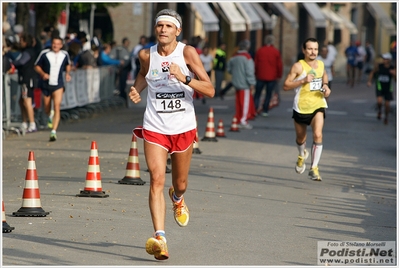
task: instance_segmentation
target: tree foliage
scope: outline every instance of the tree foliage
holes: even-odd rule
[[[17,3],[17,23],[22,24],[26,30],[28,29],[29,19],[29,10],[32,4],[36,14],[36,28],[35,26],[36,33],[40,33],[45,26],[56,26],[59,16],[62,10],[65,10],[68,3],[55,3]],[[69,7],[70,11],[75,11],[79,13],[84,13],[90,11],[92,4],[95,4],[96,8],[97,9],[109,7],[114,7],[119,5],[122,3],[94,3],[90,3],[87,2],[83,3],[69,3]]]

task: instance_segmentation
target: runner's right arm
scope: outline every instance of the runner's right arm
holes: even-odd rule
[[[143,49],[139,52],[140,70],[138,73],[133,86],[130,89],[129,98],[135,103],[137,103],[141,101],[140,93],[147,87],[147,82],[145,78],[146,75],[148,71],[149,65],[150,54],[150,50],[149,48],[147,49]]]

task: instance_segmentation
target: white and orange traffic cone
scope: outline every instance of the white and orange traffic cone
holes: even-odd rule
[[[110,196],[103,191],[102,190],[101,176],[100,169],[100,165],[98,156],[98,152],[97,143],[93,140],[91,144],[91,149],[90,156],[88,162],[88,168],[86,176],[86,182],[85,189],[75,196],[80,197],[100,197],[102,198]]]
[[[50,213],[44,211],[41,206],[40,196],[40,192],[38,184],[38,178],[36,168],[34,152],[30,150],[28,158],[28,167],[26,171],[25,183],[22,200],[22,207],[17,211],[12,213],[15,216],[45,216]]]
[[[217,137],[226,137],[224,129],[224,127],[222,119],[220,119],[218,123],[218,128],[216,134]]]
[[[11,225],[7,224],[6,220],[5,209],[4,202],[2,199],[2,219],[3,229],[3,233],[8,233],[13,232],[11,231],[15,229],[16,228],[9,226]]]
[[[139,185],[143,185],[146,183],[140,177],[140,168],[138,154],[137,143],[137,139],[135,135],[133,134],[129,155],[126,167],[126,171],[125,175],[123,179],[118,181],[119,184]]]
[[[229,131],[234,132],[239,132],[238,123],[238,121],[236,117],[234,115],[232,122],[231,127]]]
[[[202,153],[200,149],[199,150],[199,145],[198,130],[198,123],[196,119],[196,135],[193,145],[193,154],[200,154]]]
[[[208,119],[205,134],[203,138],[202,137],[202,141],[212,141],[217,142],[216,135],[215,131],[214,118],[213,108],[211,106],[208,115]]]

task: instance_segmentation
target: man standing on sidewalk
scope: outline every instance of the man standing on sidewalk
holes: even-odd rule
[[[295,169],[297,173],[302,174],[306,168],[305,161],[309,154],[305,148],[307,135],[307,126],[311,125],[313,134],[313,143],[311,153],[311,168],[309,172],[309,177],[313,180],[318,181],[322,180],[318,170],[318,165],[321,155],[323,147],[322,140],[322,133],[325,115],[325,109],[328,108],[326,99],[330,94],[330,90],[328,86],[328,77],[325,71],[323,61],[317,60],[319,44],[316,38],[308,38],[303,44],[303,51],[305,58],[295,63],[292,67],[284,83],[283,89],[286,91],[291,90],[295,90],[295,96],[293,106],[293,116],[296,135],[296,142],[299,153],[297,163]]]
[[[254,97],[254,102],[256,111],[260,111],[260,100],[263,89],[266,87],[266,95],[261,113],[262,116],[268,116],[269,105],[272,97],[272,94],[277,84],[279,79],[281,79],[283,71],[283,66],[281,57],[280,53],[274,46],[274,41],[275,39],[273,35],[267,35],[264,40],[265,45],[258,50],[255,55],[255,67],[256,85]]]
[[[250,45],[250,40],[242,40],[239,44],[239,49],[235,55],[234,54],[227,64],[227,68],[228,72],[232,75],[232,83],[236,90],[236,107],[235,116],[239,122],[239,127],[245,129],[252,129],[252,125],[247,122],[250,118],[251,119],[255,118],[256,114],[252,93],[254,91],[256,82],[254,66],[254,62],[251,56],[248,52]]]

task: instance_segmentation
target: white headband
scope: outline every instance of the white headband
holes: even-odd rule
[[[163,15],[159,16],[156,20],[156,24],[160,21],[165,21],[170,22],[174,24],[175,24],[178,29],[180,28],[180,24],[178,20],[175,18],[171,16],[167,15]]]

